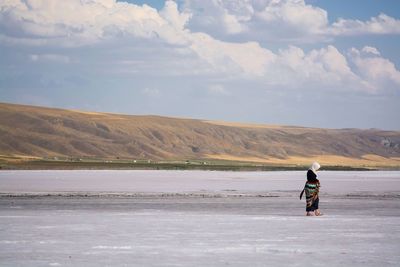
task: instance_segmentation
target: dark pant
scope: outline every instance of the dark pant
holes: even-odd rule
[[[313,203],[310,207],[306,207],[306,211],[309,212],[314,211],[318,209],[319,202],[319,198],[316,198]]]

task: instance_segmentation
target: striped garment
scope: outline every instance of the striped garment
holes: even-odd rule
[[[306,197],[306,203],[307,207],[311,207],[314,202],[318,197],[318,196],[320,185],[319,181],[317,179],[314,181],[307,181],[304,188],[305,193]]]

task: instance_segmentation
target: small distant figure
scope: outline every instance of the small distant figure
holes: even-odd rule
[[[305,192],[306,198],[306,215],[309,216],[321,216],[322,214],[319,209],[319,193],[320,183],[318,179],[317,178],[317,172],[320,168],[320,164],[318,162],[314,162],[310,168],[307,172],[307,181],[300,195],[300,200],[301,200],[304,192]]]

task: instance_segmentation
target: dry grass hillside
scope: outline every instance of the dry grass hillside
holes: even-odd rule
[[[285,164],[307,164],[314,159],[326,164],[353,165],[400,165],[400,132],[394,131],[347,129],[338,130],[295,127],[243,124],[150,116],[139,116],[86,112],[0,103],[0,155],[7,155],[49,157],[60,156],[109,158],[114,157],[144,159],[217,159]]]

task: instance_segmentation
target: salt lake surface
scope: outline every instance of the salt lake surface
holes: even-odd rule
[[[304,184],[305,172],[224,172],[202,171],[1,171],[0,179],[0,266],[400,266],[400,172],[319,172],[322,188],[320,206],[325,215],[321,217],[304,217],[304,202],[298,199],[298,195]]]
[[[219,193],[248,193],[252,194],[265,192],[265,193],[286,194],[292,192],[297,195],[304,185],[306,172],[295,171],[269,172],[187,171],[126,170],[62,170],[58,171],[51,170],[47,171],[0,171],[0,191],[14,194],[26,192],[34,193],[47,192],[84,192],[99,193],[103,192],[120,193]],[[393,192],[400,192],[400,171],[320,171],[318,177],[322,185],[321,194],[381,194]]]

